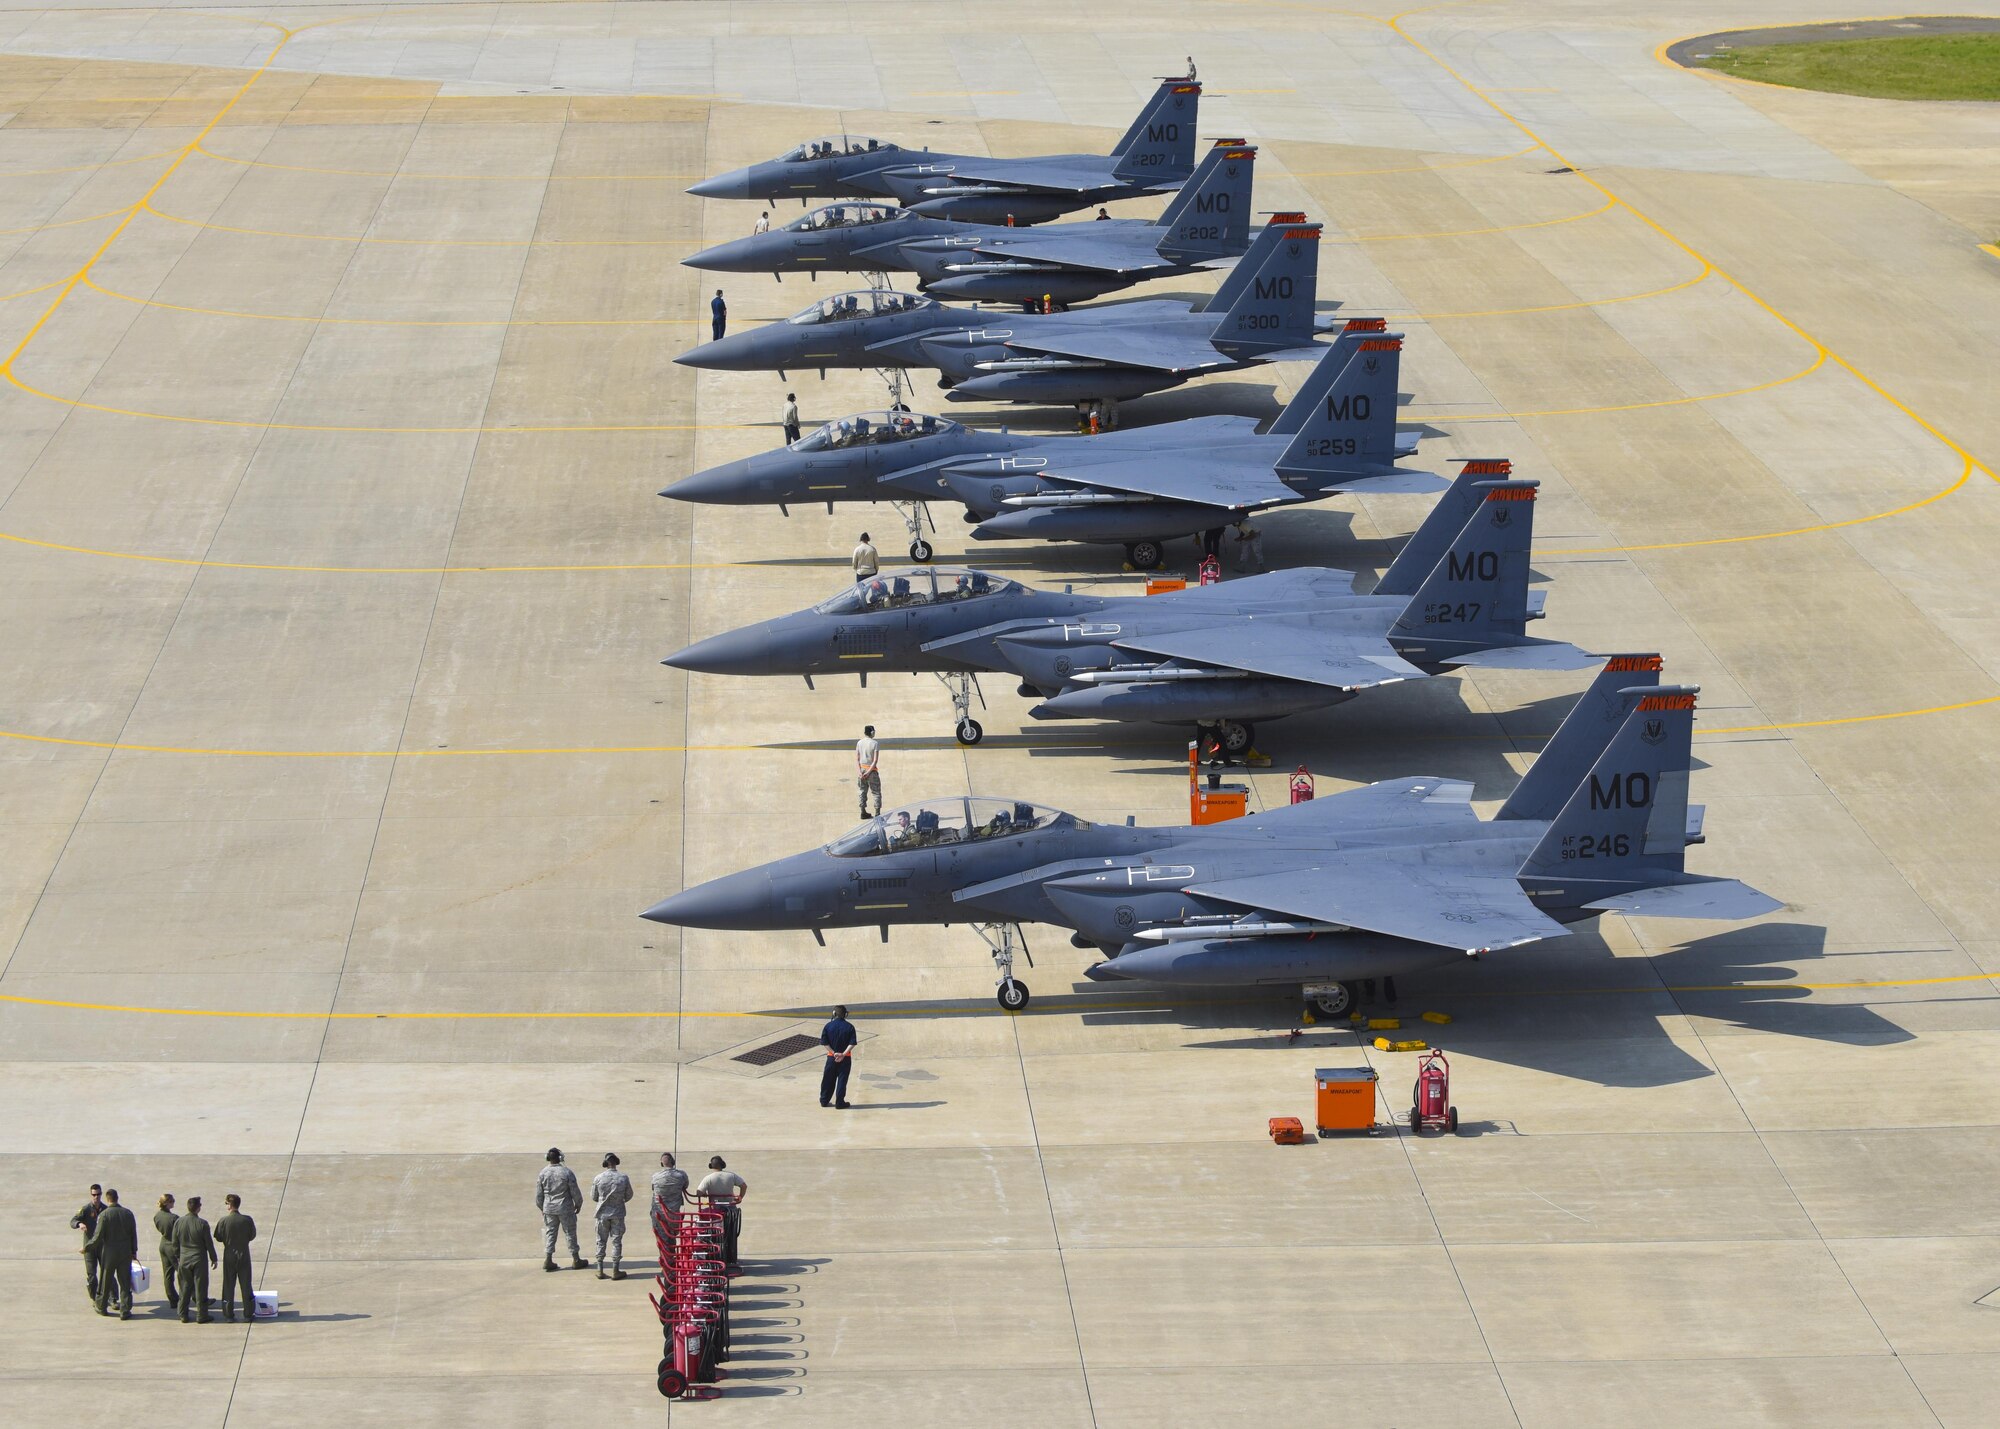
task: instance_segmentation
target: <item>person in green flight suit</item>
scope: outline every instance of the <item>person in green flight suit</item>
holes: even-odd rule
[[[178,1309],[178,1299],[176,1289],[176,1253],[171,1240],[174,1227],[179,1218],[174,1208],[176,1199],[171,1192],[161,1196],[152,1220],[159,1237],[159,1251],[162,1269],[162,1288],[171,1309]]]
[[[229,1211],[214,1223],[213,1237],[221,1247],[222,1288],[220,1297],[225,1320],[234,1323],[235,1304],[239,1294],[246,1323],[254,1319],[254,1308],[250,1243],[257,1237],[254,1219],[240,1212],[240,1196],[231,1192],[224,1199]]]
[[[88,1199],[69,1222],[70,1228],[82,1230],[86,1244],[104,1208],[101,1185],[93,1182],[89,1188]],[[95,1256],[85,1255],[87,1295],[94,1304],[99,1296],[99,1262]]]
[[[199,1323],[210,1323],[208,1292],[209,1269],[217,1264],[218,1258],[210,1226],[200,1215],[201,1197],[189,1197],[186,1213],[177,1220],[171,1239],[176,1253],[180,1299],[179,1316],[182,1323],[187,1323],[191,1309],[196,1310]]]
[[[112,1188],[104,1193],[107,1202],[83,1248],[83,1254],[96,1257],[100,1267],[99,1292],[95,1307],[99,1315],[109,1315],[107,1306],[115,1285],[118,1291],[120,1306],[119,1319],[131,1320],[132,1280],[131,1271],[138,1247],[137,1223],[130,1210],[120,1205],[118,1192]]]

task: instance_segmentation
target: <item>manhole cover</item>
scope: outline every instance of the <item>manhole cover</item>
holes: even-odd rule
[[[760,1066],[770,1065],[819,1044],[816,1037],[800,1034],[794,1034],[765,1045],[736,1055],[733,1060]]]

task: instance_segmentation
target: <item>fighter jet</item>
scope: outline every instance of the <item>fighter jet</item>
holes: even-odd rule
[[[1033,230],[934,219],[884,203],[851,202],[826,205],[780,228],[715,245],[681,261],[705,271],[786,274],[911,272],[922,291],[936,298],[1018,303],[1031,312],[1094,298],[1153,279],[1184,276],[1242,256],[1248,247],[1254,149],[1237,140],[1220,140],[1158,220],[1093,220]]]
[[[1200,84],[1176,78],[1163,81],[1109,156],[1074,154],[1005,159],[907,149],[871,138],[843,135],[807,141],[781,157],[700,181],[686,192],[709,198],[758,200],[872,197],[892,199],[925,216],[983,223],[1029,225],[1103,203],[1178,189],[1193,171]]]
[[[673,499],[736,505],[828,502],[891,501],[909,525],[912,559],[928,561],[934,550],[923,534],[924,502],[961,503],[978,539],[1050,539],[1123,544],[1127,563],[1141,571],[1162,565],[1166,540],[1227,525],[1245,515],[1340,493],[1409,494],[1443,489],[1438,477],[1393,464],[1414,449],[1416,438],[1395,428],[1401,341],[1381,319],[1352,319],[1265,434],[1246,416],[1212,416],[1080,437],[1046,437],[969,429],[939,417],[897,412],[859,414],[830,422],[790,446],[693,474],[659,493]]]
[[[816,607],[708,638],[665,659],[670,667],[720,674],[814,676],[902,671],[936,674],[952,692],[958,742],[977,744],[985,731],[970,711],[978,673],[1004,672],[1039,699],[1031,717],[1196,725],[1210,732],[1228,754],[1243,755],[1255,743],[1255,722],[1346,702],[1365,690],[1463,667],[1574,670],[1595,660],[1569,644],[1527,636],[1525,624],[1541,614],[1540,593],[1527,590],[1536,483],[1490,479],[1508,468],[1506,462],[1476,461],[1466,467],[1368,595],[1355,594],[1351,572],[1320,568],[1283,571],[1146,598],[1045,592],[978,570],[917,568],[864,580]]]
[[[1183,986],[1291,987],[1334,1017],[1356,1004],[1357,982],[1443,966],[1557,936],[1603,912],[1725,920],[1759,917],[1783,905],[1736,880],[1688,873],[1685,846],[1703,841],[1702,811],[1688,804],[1695,687],[1659,685],[1657,655],[1614,656],[1494,817],[1484,821],[1471,809],[1472,784],[1430,775],[1392,780],[1210,826],[1099,825],[1023,800],[951,796],[888,811],[819,848],[696,886],[658,902],[643,917],[678,926],[761,931],[859,927],[967,922],[986,940],[999,973],[998,1003],[1010,1011],[1026,1007],[1030,992],[1013,974],[1019,926],[1036,921],[1072,930],[1071,943],[1107,954],[1085,976]]]
[[[878,289],[834,295],[786,320],[728,335],[675,358],[682,365],[729,371],[848,368],[875,369],[937,368],[951,401],[1052,402],[1115,401],[1172,388],[1196,376],[1238,370],[1272,361],[1317,359],[1315,304],[1320,227],[1316,225],[1275,229],[1267,246],[1237,264],[1217,293],[1199,306],[1170,300],[1134,301],[1053,314],[999,318],[987,311],[947,307],[925,296]]]

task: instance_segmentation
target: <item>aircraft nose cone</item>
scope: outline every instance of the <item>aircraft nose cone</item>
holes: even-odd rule
[[[771,927],[771,880],[765,871],[758,869],[733,874],[698,885],[659,901],[640,916],[648,920],[674,926],[745,930]]]
[[[708,370],[757,370],[760,364],[756,360],[756,347],[753,341],[755,333],[741,333],[705,343],[674,358],[675,364]]]
[[[749,197],[748,169],[739,169],[701,180],[684,191],[691,196],[719,199],[744,199]]]
[[[730,272],[758,272],[774,265],[766,255],[767,246],[756,236],[732,240],[709,247],[681,260],[684,266],[707,271]]]
[[[669,656],[662,663],[679,669],[721,675],[752,675],[768,673],[771,660],[771,643],[759,627],[751,627],[709,637]]]
[[[753,459],[745,458],[701,471],[684,478],[659,492],[661,496],[677,500],[713,504],[733,504],[749,500]]]

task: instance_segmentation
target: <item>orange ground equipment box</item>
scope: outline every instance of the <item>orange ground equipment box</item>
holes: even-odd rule
[[[1154,577],[1147,580],[1144,593],[1149,596],[1185,590],[1188,582],[1183,578],[1173,577]]]
[[[1268,1122],[1269,1134],[1274,1143],[1282,1145],[1304,1144],[1307,1140],[1302,1123],[1297,1117],[1271,1117]]]
[[[1205,781],[1199,767],[1199,742],[1191,741],[1188,746],[1190,823],[1194,825],[1214,824],[1242,817],[1246,814],[1250,790],[1246,785],[1221,783],[1219,775],[1212,774]]]
[[[1370,1131],[1374,1130],[1377,1074],[1371,1067],[1319,1068],[1315,1073],[1316,1087],[1316,1124],[1320,1136],[1349,1131]]]

